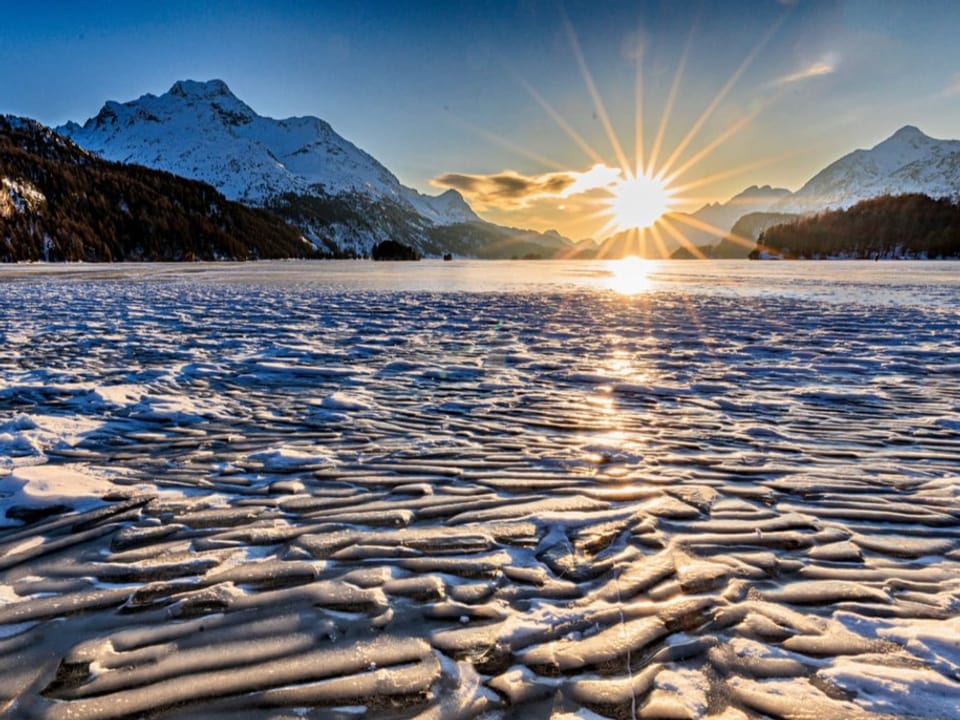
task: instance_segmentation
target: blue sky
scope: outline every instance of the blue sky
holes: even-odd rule
[[[235,93],[257,111],[267,116],[316,115],[388,166],[407,184],[436,193],[441,176],[495,177],[505,171],[533,180],[563,171],[586,173],[600,160],[611,169],[635,158],[637,49],[642,46],[643,138],[648,159],[682,59],[686,59],[661,147],[661,162],[696,127],[675,166],[706,148],[710,150],[686,171],[684,180],[728,174],[688,192],[690,204],[728,197],[751,183],[797,187],[828,162],[857,147],[870,147],[909,122],[935,137],[960,137],[960,56],[955,46],[960,20],[960,4],[950,1],[833,0],[690,2],[597,2],[521,0],[489,2],[180,2],[75,2],[7,3],[0,35],[0,112],[30,116],[52,125],[93,116],[104,102],[166,92],[176,79],[224,79]],[[504,204],[477,196],[487,218],[524,226],[570,228],[570,235],[587,235],[591,225],[573,226],[568,217],[586,207],[554,197]],[[592,94],[582,68],[586,68],[596,88]],[[617,154],[611,132],[624,152]]]

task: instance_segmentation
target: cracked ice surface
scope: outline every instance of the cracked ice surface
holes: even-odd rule
[[[952,263],[733,263],[660,263],[627,295],[606,263],[424,263],[400,267],[357,263],[3,268],[0,277],[0,706],[5,716],[34,718],[513,717],[951,717],[960,715],[960,314],[960,282]]]

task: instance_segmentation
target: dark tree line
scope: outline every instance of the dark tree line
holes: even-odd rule
[[[385,240],[375,245],[372,249],[371,254],[371,258],[376,261],[413,261],[420,260],[421,256],[414,248],[399,242],[392,240]]]
[[[812,259],[833,256],[844,256],[863,259],[894,257],[960,258],[960,205],[946,199],[933,199],[921,193],[895,196],[884,196],[863,201],[845,210],[830,211],[766,229],[760,236],[756,247],[749,256],[754,259],[764,252],[790,258]]]
[[[238,260],[318,256],[315,250],[301,238],[300,232],[272,214],[228,201],[211,185],[140,166],[107,162],[94,156],[45,127],[29,121],[10,121],[0,118],[0,261],[115,261]]]

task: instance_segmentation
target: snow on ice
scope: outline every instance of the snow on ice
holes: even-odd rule
[[[960,339],[956,333],[960,282],[952,265],[937,263],[655,265],[642,292],[626,296],[610,290],[613,273],[606,264],[425,263],[407,275],[361,263],[97,267],[13,267],[0,270],[0,710],[13,718],[250,717],[865,718],[960,716],[960,461]]]

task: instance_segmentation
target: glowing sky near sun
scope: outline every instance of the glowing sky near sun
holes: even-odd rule
[[[884,0],[729,0],[725,2],[612,2],[515,0],[468,3],[392,2],[170,1],[162,3],[39,2],[6,4],[0,38],[0,65],[6,78],[0,91],[0,112],[30,116],[52,125],[93,116],[106,99],[127,101],[147,92],[164,93],[177,78],[221,78],[256,111],[267,116],[316,115],[388,166],[404,183],[432,193],[452,186],[462,192],[486,219],[515,226],[558,230],[576,239],[619,225],[598,211],[617,199],[616,188],[643,164],[665,173],[681,211],[727,198],[752,183],[797,187],[826,164],[854,148],[873,146],[904,124],[914,124],[933,137],[960,137],[960,57],[954,48],[960,5],[950,0],[907,3]]]

